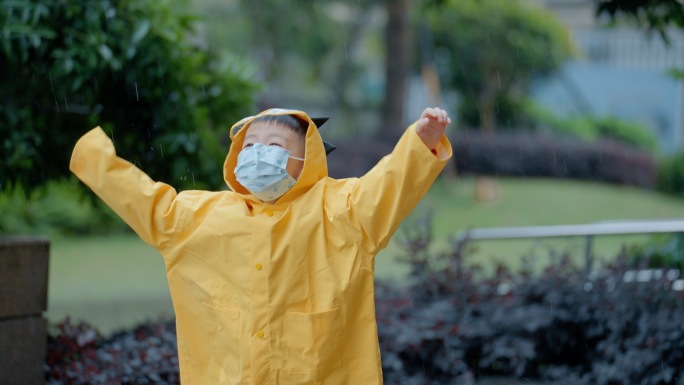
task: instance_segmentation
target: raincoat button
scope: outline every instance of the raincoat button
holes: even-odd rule
[[[270,211],[266,211],[267,216],[271,217],[273,216],[273,212],[269,210]]]
[[[255,266],[256,270],[260,270],[258,271],[262,270],[262,264],[258,263]]]
[[[257,337],[261,339],[264,338],[264,332],[262,331],[258,331],[256,334]]]

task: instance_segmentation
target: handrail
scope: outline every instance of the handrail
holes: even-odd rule
[[[601,235],[647,234],[660,233],[684,233],[684,218],[674,219],[628,220],[614,221],[605,221],[587,224],[561,225],[514,227],[474,228],[461,231],[456,235],[456,241],[471,240],[486,240],[528,238],[561,237],[582,236],[586,237],[585,254],[586,272],[590,273],[593,263],[593,258],[591,254],[593,237]]]
[[[512,227],[484,228],[475,228],[462,231],[457,234],[457,239],[460,240],[465,238],[472,239],[497,239],[555,237],[580,236],[607,235],[634,234],[663,233],[671,233],[684,232],[684,219],[676,220],[655,220],[643,221],[635,220],[615,222],[601,222],[589,224]]]

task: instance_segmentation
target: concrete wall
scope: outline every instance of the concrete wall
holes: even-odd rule
[[[49,241],[42,238],[10,237],[0,236],[0,384],[25,385],[43,384],[47,337],[47,320],[42,316],[47,307],[47,295],[49,256]]]

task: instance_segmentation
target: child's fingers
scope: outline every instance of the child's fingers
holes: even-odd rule
[[[425,128],[428,124],[429,122],[429,118],[425,117],[423,118],[421,118],[416,124],[416,129],[418,133],[419,133],[423,132]]]
[[[440,112],[438,108],[426,108],[423,113],[424,118],[425,117],[428,117],[437,120],[439,120],[440,114]]]
[[[426,108],[421,116],[431,118],[439,123],[444,125],[448,125],[450,121],[447,112],[444,110],[436,107],[434,108]]]

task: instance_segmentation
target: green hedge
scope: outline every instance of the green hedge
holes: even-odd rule
[[[60,182],[50,182],[38,189],[34,189],[29,193],[19,186],[14,186],[4,189],[0,195],[0,234],[43,235],[47,236],[85,234],[103,234],[128,231],[126,225],[107,207],[84,192],[83,188],[74,179]]]
[[[662,192],[672,195],[684,198],[684,152],[664,158],[659,164],[657,178],[657,189]]]
[[[546,130],[563,135],[593,141],[603,139],[611,139],[636,148],[653,152],[658,148],[657,140],[647,127],[639,123],[610,116],[597,117],[585,116],[562,118],[555,115],[551,112],[535,104],[528,102],[522,106],[527,119],[532,126],[539,130]]]
[[[454,156],[456,168],[460,174],[526,177],[540,177],[598,181],[611,184],[635,186],[649,189],[654,188],[656,182],[657,164],[653,156],[647,152],[623,145],[618,142],[605,140],[590,142],[575,139],[521,132],[514,132],[488,135],[478,131],[460,130],[453,135]]]

